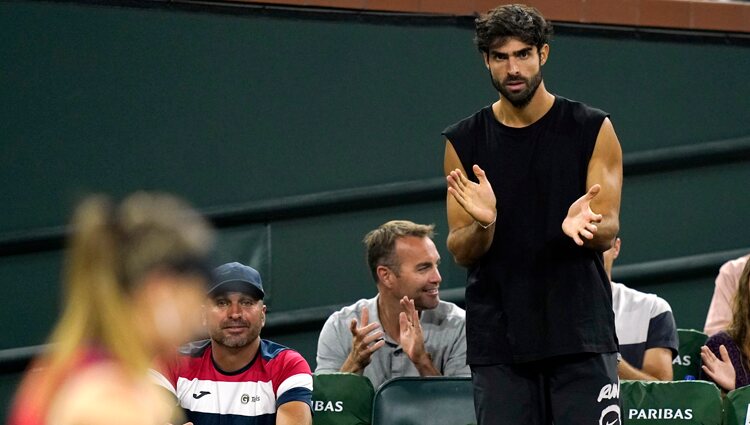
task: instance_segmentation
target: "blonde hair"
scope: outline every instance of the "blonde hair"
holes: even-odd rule
[[[727,327],[727,332],[741,350],[746,357],[750,357],[750,261],[748,261],[741,274],[738,284],[738,288],[733,301],[733,312],[731,324]]]
[[[209,224],[183,202],[169,195],[145,193],[131,195],[117,207],[105,196],[93,196],[81,203],[76,210],[72,222],[72,232],[65,257],[64,280],[65,297],[62,314],[50,338],[50,348],[39,361],[46,369],[41,387],[32,389],[43,410],[53,397],[57,386],[65,379],[67,370],[75,362],[82,346],[93,346],[103,350],[128,374],[135,376],[143,375],[147,369],[152,355],[139,333],[133,327],[133,315],[131,297],[143,278],[151,271],[160,270],[173,273],[197,273],[212,246],[213,234]]]

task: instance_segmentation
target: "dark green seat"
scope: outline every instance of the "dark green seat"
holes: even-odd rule
[[[464,425],[476,423],[473,401],[473,390],[470,377],[399,377],[388,381],[381,386],[376,393],[374,401],[372,425]]]
[[[724,425],[744,425],[748,424],[748,413],[750,413],[750,387],[743,387],[729,392],[724,399]]]
[[[673,425],[677,424],[686,425],[722,425],[722,403],[720,390],[711,382],[697,380],[687,381],[656,382],[652,381],[621,381],[620,390],[620,397],[622,405],[621,417],[624,424],[637,425]]]
[[[705,343],[708,337],[705,333],[692,329],[678,329],[679,347],[677,356],[673,361],[673,380],[698,379],[701,369],[700,349]]]
[[[312,399],[314,415],[313,420],[313,425],[369,425],[371,420],[373,401],[375,391],[369,379],[360,375],[348,373],[332,373],[328,374],[313,374],[313,392]]]

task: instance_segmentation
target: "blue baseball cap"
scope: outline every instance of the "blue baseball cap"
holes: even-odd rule
[[[230,262],[222,265],[214,269],[212,285],[208,292],[208,296],[214,296],[221,293],[230,292],[241,292],[252,296],[261,301],[264,297],[264,292],[260,275],[258,271],[251,267],[235,262]]]

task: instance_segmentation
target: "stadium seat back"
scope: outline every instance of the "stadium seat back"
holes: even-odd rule
[[[470,378],[454,377],[399,377],[388,381],[381,386],[376,393],[373,408],[373,425],[461,425],[476,424],[476,420],[473,402],[473,390]]]
[[[750,402],[750,387],[741,387],[728,393],[724,399],[724,425],[745,425],[749,424]]]
[[[372,384],[368,378],[360,375],[348,373],[332,373],[328,374],[313,374],[313,391],[312,400],[314,413],[313,420],[313,425],[367,425],[371,423],[373,400],[375,392]]]
[[[678,423],[684,425],[722,425],[722,401],[719,389],[713,383],[699,380],[666,382],[644,381],[629,381],[623,380],[620,386],[620,397],[622,405],[621,417],[624,425],[673,425]]]
[[[673,380],[698,379],[701,368],[700,349],[705,343],[708,337],[705,333],[692,329],[678,329],[679,344],[678,355],[673,360]]]

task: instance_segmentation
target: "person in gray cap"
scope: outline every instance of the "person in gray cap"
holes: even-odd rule
[[[154,374],[157,382],[175,395],[188,420],[197,425],[230,424],[312,424],[312,377],[309,365],[298,352],[259,337],[265,322],[266,307],[263,301],[265,295],[260,274],[251,267],[233,261],[215,269],[204,309],[204,324],[211,339],[191,343],[181,349],[179,358],[164,362]]]

